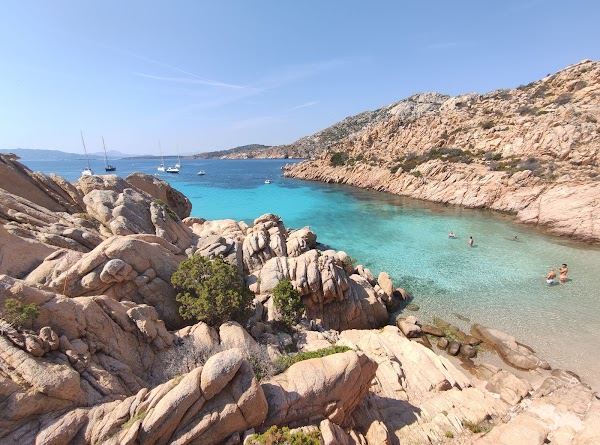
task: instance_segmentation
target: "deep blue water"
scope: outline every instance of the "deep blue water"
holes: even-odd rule
[[[416,315],[424,323],[436,314],[464,328],[468,328],[462,317],[503,330],[532,347],[553,366],[577,371],[589,383],[600,382],[600,359],[594,352],[600,343],[600,301],[597,294],[600,289],[600,250],[587,245],[546,235],[536,229],[512,223],[510,217],[488,211],[474,210],[423,202],[349,187],[282,178],[280,167],[286,163],[281,160],[183,160],[183,168],[178,176],[161,172],[160,176],[189,197],[193,204],[192,215],[209,219],[231,218],[249,222],[266,212],[279,214],[288,228],[309,225],[318,235],[319,241],[344,251],[374,272],[387,271],[397,285],[408,289],[421,309]],[[25,163],[33,170],[56,173],[70,180],[77,180],[84,161],[40,161]],[[159,160],[111,160],[119,169],[115,172],[123,177],[135,171],[155,174]],[[569,263],[570,279],[564,286],[547,287],[543,279],[550,266],[558,268],[561,263]],[[101,162],[91,163],[96,173],[104,173]],[[469,236],[474,236],[475,244],[472,249],[467,242]],[[448,239],[449,230],[455,231],[457,239]],[[203,177],[196,174],[201,169],[207,173]],[[174,164],[175,160],[165,160],[166,165]],[[266,178],[273,180],[271,184],[264,184]]]

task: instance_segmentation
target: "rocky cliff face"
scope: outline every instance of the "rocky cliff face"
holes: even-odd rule
[[[286,176],[353,185],[431,201],[474,207],[489,208],[516,214],[518,221],[539,225],[554,233],[590,241],[600,241],[600,233],[594,222],[600,216],[598,202],[600,187],[597,181],[600,144],[600,62],[583,61],[553,75],[513,90],[499,90],[484,95],[470,94],[446,99],[437,107],[429,108],[418,117],[394,118],[372,125],[332,146],[317,160],[289,167]]]
[[[49,445],[259,444],[253,433],[266,431],[273,425],[290,426],[296,434],[319,434],[324,445],[350,444],[445,443],[451,435],[460,443],[507,444],[556,443],[582,445],[600,440],[600,403],[589,388],[568,371],[546,371],[547,365],[506,334],[479,326],[472,332],[491,344],[508,361],[528,370],[541,380],[535,387],[510,372],[485,364],[469,364],[476,374],[468,378],[445,357],[435,354],[422,332],[442,333],[418,325],[413,316],[381,329],[406,295],[383,272],[376,281],[369,270],[353,264],[345,252],[324,249],[308,227],[292,231],[274,214],[265,214],[250,225],[232,220],[210,221],[189,217],[190,206],[183,195],[151,177],[92,176],[72,184],[32,173],[12,159],[0,157],[0,162],[19,176],[22,186],[14,190],[0,189],[0,268],[0,444]],[[170,278],[180,262],[194,255],[222,258],[235,266],[256,295],[252,314],[243,325],[230,321],[217,327],[186,323],[180,316]],[[290,279],[308,309],[292,335],[276,329],[280,316],[270,293],[281,279]],[[275,376],[273,362],[290,350],[317,351],[334,346],[343,352],[299,361]],[[36,308],[27,329],[7,322],[8,309],[13,304]],[[497,425],[488,435],[470,432],[481,427]],[[474,350],[466,343],[461,350]]]

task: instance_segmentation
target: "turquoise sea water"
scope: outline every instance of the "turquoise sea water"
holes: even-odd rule
[[[282,160],[184,160],[180,175],[159,174],[193,202],[192,215],[209,219],[231,218],[250,222],[267,211],[280,215],[287,227],[295,228],[309,225],[318,235],[318,241],[344,251],[374,272],[387,271],[397,285],[408,289],[421,309],[416,315],[423,323],[438,315],[466,329],[470,326],[463,318],[505,331],[531,347],[554,367],[573,370],[597,388],[600,381],[600,357],[597,353],[600,342],[600,250],[590,246],[546,235],[537,229],[512,223],[511,217],[487,211],[466,209],[429,203],[343,186],[281,178]],[[61,161],[26,162],[32,170],[57,173],[69,180],[78,179],[83,162]],[[120,176],[136,171],[155,174],[158,160],[114,160]],[[561,263],[569,263],[569,280],[565,285],[548,287],[543,279],[551,265],[557,269]],[[91,166],[97,173],[104,173],[99,162]],[[467,245],[469,235],[475,239],[474,248]],[[457,235],[457,239],[448,239],[450,229]],[[207,171],[205,176],[196,175],[199,169]],[[263,184],[266,178],[272,179],[272,184]]]

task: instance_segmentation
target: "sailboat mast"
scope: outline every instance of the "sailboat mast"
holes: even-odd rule
[[[105,157],[105,167],[108,168],[107,152],[106,151],[105,142],[103,136],[102,137],[103,145]]]
[[[84,140],[82,132],[82,130],[80,130],[81,137],[84,150],[86,156],[86,160],[87,168],[90,169],[89,159],[88,156],[87,151]]]

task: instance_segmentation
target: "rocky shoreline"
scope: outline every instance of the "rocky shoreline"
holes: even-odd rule
[[[591,243],[598,243],[600,239],[600,230],[595,222],[600,216],[600,184],[596,182],[582,182],[544,183],[527,170],[510,175],[504,172],[490,172],[487,167],[467,165],[449,167],[442,161],[431,161],[420,166],[418,176],[408,172],[392,173],[386,168],[363,165],[348,167],[332,167],[328,158],[286,165],[284,176],[299,179],[342,184],[423,200],[472,208],[485,208],[513,215],[516,222],[535,226],[553,234]]]
[[[395,288],[385,272],[375,278],[367,268],[354,265],[344,252],[324,249],[308,227],[289,231],[277,215],[264,214],[250,225],[232,220],[208,221],[190,216],[191,206],[185,196],[151,175],[134,174],[123,180],[115,175],[84,177],[72,185],[60,178],[31,172],[12,157],[0,155],[0,306],[5,312],[8,301],[37,309],[28,329],[4,322],[0,329],[0,442],[10,444],[258,444],[251,434],[267,432],[271,426],[287,426],[304,435],[317,433],[324,444],[476,443],[481,444],[590,444],[600,440],[600,401],[591,388],[567,371],[554,370],[511,336],[479,325],[468,335],[449,325],[421,326],[414,317],[399,317],[396,326],[388,326],[390,314],[406,303],[406,292]],[[223,259],[236,268],[254,294],[253,315],[242,323],[229,322],[216,326],[188,322],[180,316],[171,277],[182,261],[195,255]],[[500,367],[471,361],[471,376],[456,368],[447,357],[435,353],[428,340],[449,338],[448,345],[468,362],[481,341],[519,369],[529,369],[538,377],[533,384]],[[306,310],[304,319],[288,333],[277,327],[280,315],[271,298],[274,287],[285,278],[300,292]],[[266,366],[295,350],[303,354],[335,346],[339,352],[298,362],[277,375],[257,375],[256,360]]]

